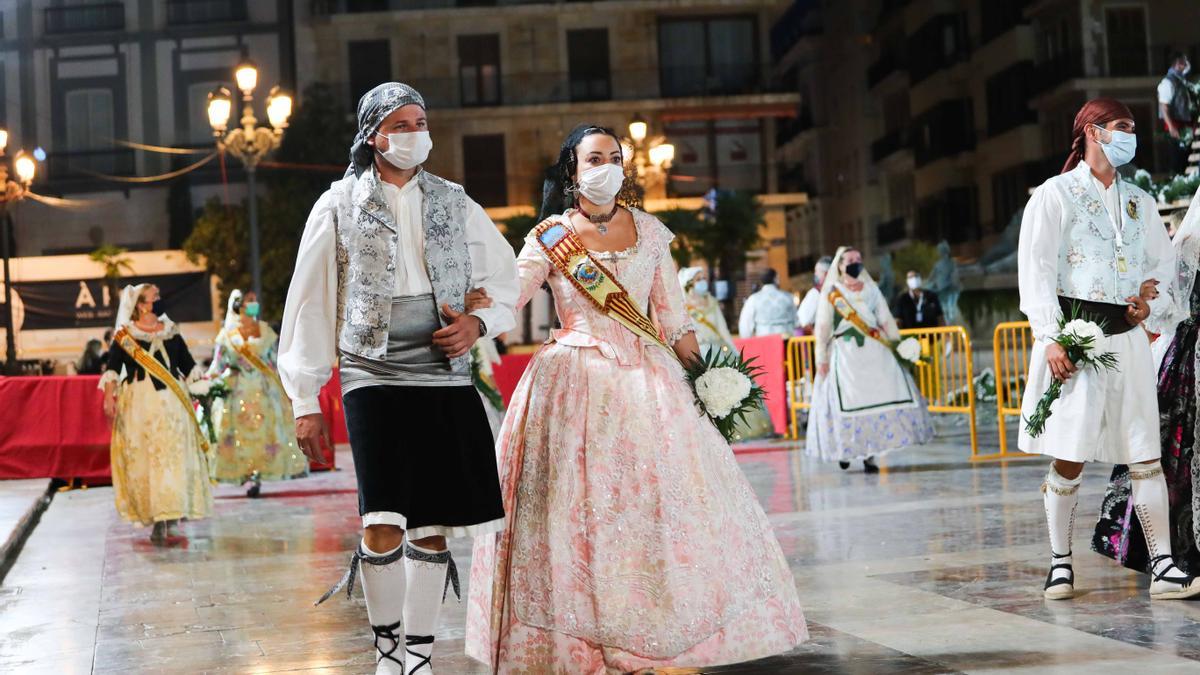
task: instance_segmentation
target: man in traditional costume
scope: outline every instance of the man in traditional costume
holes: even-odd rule
[[[792,337],[796,323],[796,307],[792,295],[780,289],[777,285],[777,272],[769,267],[761,278],[762,288],[747,298],[739,317],[739,335],[743,338],[772,335],[781,335],[787,338]]]
[[[1028,317],[1035,340],[1023,402],[1023,419],[1031,418],[1042,395],[1056,378],[1065,384],[1042,433],[1034,437],[1023,423],[1018,447],[1025,452],[1050,455],[1055,459],[1042,486],[1053,558],[1043,591],[1048,600],[1074,597],[1071,539],[1083,463],[1098,461],[1129,465],[1133,510],[1142,525],[1150,555],[1152,581],[1149,594],[1156,599],[1182,599],[1200,594],[1200,586],[1176,567],[1171,552],[1167,491],[1160,463],[1159,414],[1150,341],[1141,323],[1170,303],[1167,294],[1157,301],[1156,279],[1171,279],[1175,268],[1174,254],[1152,196],[1118,177],[1116,168],[1132,160],[1136,147],[1133,115],[1125,105],[1113,99],[1095,99],[1084,105],[1074,120],[1072,151],[1060,175],[1049,179],[1034,192],[1025,210],[1019,244],[1019,284],[1021,309]],[[1057,342],[1062,318],[1076,313],[1099,320],[1107,336],[1105,350],[1117,356],[1116,369],[1077,367]]]
[[[338,355],[347,427],[356,470],[364,536],[345,577],[325,598],[345,584],[349,595],[361,564],[364,594],[377,650],[377,673],[428,674],[439,608],[450,583],[458,593],[458,578],[444,539],[449,536],[474,536],[501,530],[504,520],[491,430],[480,398],[472,384],[469,349],[481,336],[492,337],[515,327],[514,306],[519,292],[513,251],[479,205],[458,186],[420,168],[431,150],[424,100],[413,88],[395,82],[379,85],[361,98],[349,171],[316,202],[305,228],[283,318],[279,371],[295,410],[298,442],[308,456],[318,460],[329,433],[316,399]],[[492,305],[466,313],[464,300],[471,288],[485,289]]]

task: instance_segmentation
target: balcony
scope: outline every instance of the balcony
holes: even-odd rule
[[[131,149],[99,150],[57,152],[49,153],[47,157],[47,171],[51,180],[66,180],[95,179],[94,174],[101,174],[123,176],[132,176],[135,172],[134,151]]]
[[[1180,50],[1193,55],[1197,54],[1199,45],[1153,45],[1145,47],[1094,49],[1086,51],[1078,48],[1060,52],[1042,60],[1035,65],[1031,85],[1031,93],[1040,94],[1049,91],[1070,80],[1081,78],[1113,78],[1162,77],[1168,69],[1171,54]]]
[[[899,54],[882,54],[877,60],[868,67],[867,74],[868,86],[873,88],[894,72],[902,71],[905,69],[904,60]]]
[[[908,147],[907,135],[903,129],[898,129],[888,133],[871,144],[871,150],[872,158],[875,163],[881,162],[888,157],[897,152]]]
[[[876,228],[876,242],[878,246],[886,246],[901,241],[907,237],[907,219],[901,216],[879,224]]]
[[[760,77],[757,66],[731,66],[727,72],[740,72],[744,76],[738,79],[726,75],[707,76],[703,68],[673,69],[652,69],[612,72],[609,78],[582,78],[563,72],[507,74],[494,78],[481,89],[474,87],[475,81],[468,81],[468,93],[481,91],[498,93],[485,105],[508,106],[536,105],[590,101],[619,101],[681,97],[737,96],[770,93],[796,93],[780,83],[769,83]],[[419,91],[431,107],[454,109],[484,105],[481,100],[463,96],[463,80],[456,77],[412,79],[408,83]]]
[[[312,16],[326,16],[338,14],[422,10],[452,9],[482,7],[504,7],[526,5],[550,5],[575,4],[594,0],[312,0]]]
[[[191,25],[246,21],[247,17],[247,9],[245,0],[168,0],[167,9],[167,21],[170,26]]]
[[[807,37],[818,35],[823,32],[823,26],[821,21],[820,12],[814,9],[817,3],[809,2],[802,0],[795,0],[791,6],[772,28],[770,34],[772,59],[776,62],[780,61],[799,41]]]
[[[44,13],[46,34],[67,34],[89,32],[117,31],[125,29],[125,19],[124,4],[119,2],[99,4],[73,5],[45,8]]]
[[[814,127],[813,117],[810,109],[803,107],[798,112],[796,116],[780,119],[777,123],[776,148],[782,147],[804,132]]]

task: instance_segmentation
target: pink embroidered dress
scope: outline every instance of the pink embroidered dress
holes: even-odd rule
[[[745,661],[782,652],[807,639],[807,630],[790,570],[766,517],[722,436],[697,410],[680,364],[661,346],[639,337],[600,311],[550,263],[531,234],[518,260],[522,307],[545,281],[551,287],[562,326],[535,356],[515,392],[498,439],[501,486],[508,521],[505,531],[476,539],[471,575],[466,653],[500,672],[596,674],[669,666],[704,666]],[[638,305],[648,308],[671,342],[692,330],[669,250],[673,236],[655,217],[633,210],[639,243],[625,252],[591,254],[617,278]]]

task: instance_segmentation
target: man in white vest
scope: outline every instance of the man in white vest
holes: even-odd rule
[[[459,592],[457,573],[445,537],[475,536],[501,530],[504,520],[492,432],[472,379],[468,350],[481,337],[493,337],[516,326],[514,308],[519,292],[514,252],[479,205],[458,186],[422,169],[431,148],[424,98],[409,86],[391,81],[369,91],[358,104],[358,132],[351,149],[349,170],[316,203],[306,224],[284,312],[278,371],[294,406],[298,442],[307,455],[319,461],[329,433],[316,399],[338,357],[346,422],[356,470],[363,538],[345,577],[322,601],[345,584],[349,595],[359,570],[377,654],[377,674],[428,675],[439,610],[449,586]],[[468,289],[486,290],[488,306],[468,311],[465,305]]]
[[[1200,585],[1174,565],[1169,531],[1167,490],[1161,467],[1156,376],[1147,332],[1141,325],[1154,310],[1167,307],[1168,297],[1158,300],[1157,279],[1169,279],[1175,270],[1175,256],[1152,196],[1118,177],[1116,168],[1130,161],[1136,150],[1133,115],[1125,105],[1113,99],[1096,99],[1085,104],[1075,118],[1072,150],[1062,173],[1037,188],[1025,209],[1019,240],[1018,269],[1021,310],[1027,315],[1035,338],[1021,415],[1027,420],[1054,378],[1064,382],[1060,399],[1055,403],[1043,433],[1033,438],[1022,423],[1019,446],[1022,451],[1048,455],[1054,458],[1042,488],[1049,529],[1052,559],[1043,594],[1050,600],[1074,597],[1071,538],[1083,465],[1091,461],[1129,465],[1133,510],[1142,525],[1151,561],[1151,598],[1182,599],[1200,594]],[[1074,365],[1056,341],[1060,318],[1075,308],[1101,320],[1108,335],[1106,350],[1115,353],[1119,364],[1112,371]]]

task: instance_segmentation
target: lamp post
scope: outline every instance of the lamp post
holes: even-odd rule
[[[627,161],[632,161],[647,188],[662,186],[663,196],[667,196],[669,178],[668,173],[675,156],[675,147],[667,142],[664,136],[648,137],[650,129],[646,120],[639,115],[635,115],[628,125],[629,136],[622,141],[623,151]]]
[[[17,180],[10,180],[8,165],[4,160],[8,139],[8,132],[0,127],[0,240],[0,254],[3,260],[5,314],[4,323],[6,334],[6,356],[3,370],[5,374],[14,375],[18,372],[15,341],[15,328],[10,261],[11,218],[9,212],[9,204],[15,204],[23,198],[36,173],[36,161],[23,151],[19,151],[13,159],[12,164]]]
[[[258,163],[279,145],[292,110],[292,97],[276,86],[270,90],[267,100],[267,115],[271,129],[259,125],[253,111],[253,92],[258,82],[258,70],[252,62],[245,61],[235,69],[235,78],[238,88],[242,93],[243,109],[239,127],[226,131],[233,108],[233,100],[228,88],[219,87],[208,95],[207,112],[218,149],[240,159],[246,171],[249,197],[250,261],[253,289],[258,297],[262,297],[260,258],[260,245],[256,193],[256,170]]]

